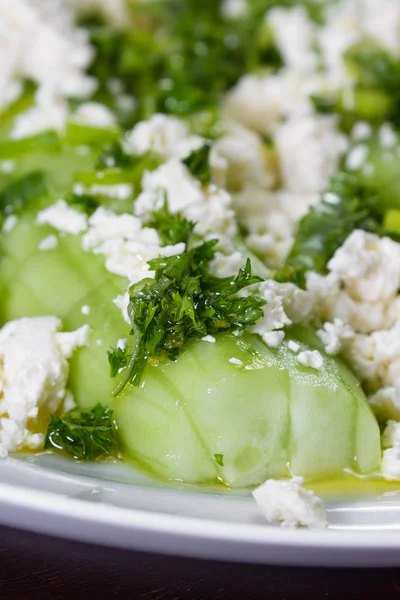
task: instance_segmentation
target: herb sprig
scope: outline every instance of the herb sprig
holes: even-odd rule
[[[129,382],[138,387],[149,362],[155,364],[166,359],[175,360],[181,351],[190,340],[200,338],[206,335],[245,329],[255,324],[263,315],[262,307],[267,303],[257,296],[238,297],[237,293],[244,288],[263,281],[260,277],[251,274],[251,262],[248,258],[245,268],[241,268],[236,277],[218,278],[210,273],[209,266],[215,255],[216,239],[202,244],[177,256],[159,258],[149,261],[150,269],[155,272],[155,279],[146,278],[131,287],[128,314],[132,323],[133,349],[124,373],[114,393],[117,396]]]
[[[116,429],[113,419],[113,411],[98,404],[90,411],[74,410],[68,413],[64,419],[53,414],[51,414],[45,441],[44,449],[51,449],[67,453],[77,460],[86,461],[93,461],[101,457],[107,457],[115,453],[118,446]]]

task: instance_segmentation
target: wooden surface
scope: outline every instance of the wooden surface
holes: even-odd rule
[[[210,562],[124,551],[62,540],[0,527],[0,600],[57,600],[62,599],[75,600],[84,599],[91,600],[120,598],[130,600],[270,600],[376,599],[386,597],[392,599],[400,598],[400,569],[380,570],[340,570],[283,568]]]

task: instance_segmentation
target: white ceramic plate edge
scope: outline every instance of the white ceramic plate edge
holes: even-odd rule
[[[0,484],[0,524],[60,537],[122,548],[156,552],[191,557],[273,564],[278,565],[354,567],[363,566],[383,567],[400,565],[400,531],[330,531],[286,530],[265,525],[236,524],[153,513],[89,502],[52,493],[26,489],[8,484]]]

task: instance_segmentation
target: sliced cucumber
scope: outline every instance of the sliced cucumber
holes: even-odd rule
[[[300,365],[285,341],[277,350],[268,349],[256,336],[246,334],[240,338],[230,335],[221,335],[215,344],[202,341],[192,344],[176,362],[148,368],[143,385],[138,389],[132,388],[115,402],[117,423],[127,453],[161,477],[195,483],[208,483],[220,480],[234,487],[254,485],[271,476],[282,477],[290,474],[303,475],[309,480],[339,475],[345,467],[368,473],[378,468],[380,461],[379,428],[357,381],[344,364],[324,355],[324,367],[319,371]],[[215,458],[216,454],[223,455],[223,466]],[[301,342],[301,350],[313,347]],[[238,359],[243,364],[232,364],[231,358]],[[193,452],[194,439],[197,447]]]

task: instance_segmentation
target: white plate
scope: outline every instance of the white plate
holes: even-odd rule
[[[286,565],[313,566],[400,566],[400,491],[358,502],[328,503],[329,529],[321,531],[287,530],[265,524],[250,496],[243,492],[216,492],[177,486],[168,486],[148,478],[130,468],[115,464],[82,465],[50,455],[36,457],[9,458],[0,462],[0,524],[82,541],[98,543],[124,548],[206,558]]]

